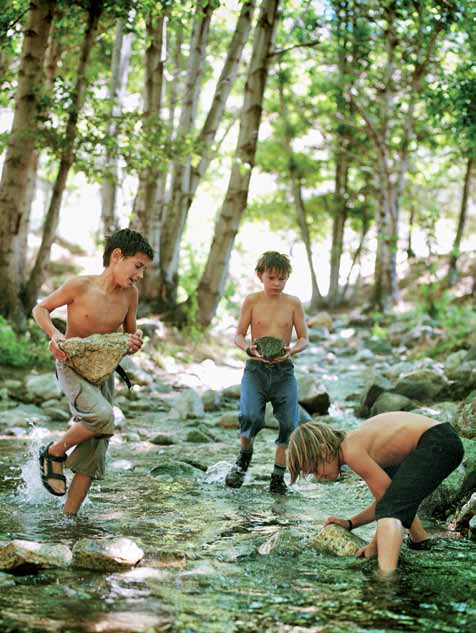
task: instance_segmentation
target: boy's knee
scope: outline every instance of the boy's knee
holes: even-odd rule
[[[265,425],[265,421],[263,416],[244,415],[240,415],[240,424],[241,434],[250,438],[254,437]]]
[[[114,434],[114,414],[112,406],[105,402],[102,406],[97,409],[95,417],[95,422],[94,426],[96,430],[96,434],[99,435],[110,436]]]

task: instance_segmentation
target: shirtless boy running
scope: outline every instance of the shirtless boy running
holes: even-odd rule
[[[426,416],[399,411],[380,414],[370,418],[356,429],[347,433],[333,429],[325,424],[314,422],[303,424],[292,433],[288,453],[288,465],[293,483],[299,475],[314,474],[318,480],[336,480],[339,476],[342,465],[346,464],[365,481],[376,500],[366,508],[348,520],[329,515],[324,525],[335,523],[350,530],[377,520],[377,528],[371,543],[357,553],[369,559],[377,554],[380,572],[385,576],[391,574],[397,567],[403,535],[402,527],[409,529],[409,546],[415,549],[425,549],[428,544],[428,535],[416,514],[420,504],[462,461],[464,450],[460,439],[449,423],[440,423]]]
[[[40,460],[43,484],[53,495],[62,496],[66,494],[66,479],[63,473],[64,462],[75,473],[70,486],[64,508],[64,514],[75,515],[89,490],[92,480],[103,478],[108,439],[114,433],[114,419],[112,406],[113,386],[113,376],[98,387],[88,382],[64,363],[68,358],[59,345],[64,338],[79,337],[116,332],[121,329],[129,335],[128,353],[136,353],[142,347],[142,340],[136,330],[136,313],[138,302],[138,291],[134,284],[143,276],[144,270],[153,258],[153,249],[140,234],[127,228],[116,232],[107,239],[103,259],[104,269],[101,274],[73,278],[36,305],[33,311],[33,317],[50,338],[50,349],[56,359],[56,371],[61,388],[67,397],[74,419],[74,424],[55,442],[51,443],[40,451]],[[67,327],[65,336],[59,332],[53,324],[50,313],[59,307],[67,305]],[[65,452],[72,447],[77,447],[68,457]]]
[[[274,494],[285,494],[287,489],[284,479],[286,463],[286,449],[291,432],[299,422],[299,415],[297,386],[291,357],[305,349],[308,344],[308,336],[303,307],[299,299],[283,292],[291,270],[291,265],[288,256],[272,251],[263,253],[254,269],[263,285],[263,290],[247,296],[243,302],[235,337],[235,344],[251,357],[247,360],[241,384],[240,405],[240,455],[224,481],[228,487],[237,488],[241,487],[252,458],[254,437],[264,426],[266,401],[272,402],[274,414],[279,422],[279,433],[276,443],[275,464],[270,483],[270,492]],[[272,361],[265,360],[256,348],[255,339],[265,336],[270,336],[283,340],[285,353]],[[251,343],[248,347],[245,336],[251,326]],[[293,327],[298,340],[290,347]]]

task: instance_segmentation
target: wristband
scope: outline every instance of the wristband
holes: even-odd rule
[[[353,526],[354,527],[351,519],[347,519],[349,526],[348,530],[349,532],[353,530]]]

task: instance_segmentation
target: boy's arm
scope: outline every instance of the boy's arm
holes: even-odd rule
[[[375,510],[377,501],[381,498],[391,483],[391,479],[379,465],[370,457],[366,451],[358,450],[354,454],[347,450],[345,456],[345,461],[349,467],[365,481],[376,500],[359,513],[347,519],[343,519],[332,516],[328,517],[324,525],[331,523],[335,523],[341,525],[346,528],[350,527],[354,528],[368,524],[375,520]]]
[[[253,303],[253,299],[251,295],[246,297],[241,307],[239,319],[234,340],[236,346],[249,355],[258,359],[262,358],[252,340],[248,347],[246,339],[246,335],[251,323]]]
[[[293,314],[293,323],[297,338],[296,342],[289,350],[289,355],[295,355],[302,351],[307,347],[309,343],[307,326],[305,318],[303,306],[300,300],[297,298],[295,308]]]
[[[47,335],[50,339],[50,350],[57,359],[63,362],[67,359],[67,354],[57,345],[66,337],[55,326],[50,315],[55,309],[62,306],[71,304],[80,291],[82,286],[82,281],[78,279],[74,279],[68,281],[41,301],[33,308],[32,313],[34,319]]]
[[[129,334],[128,351],[131,354],[136,353],[142,346],[143,341],[141,336],[137,331],[137,311],[139,294],[137,289],[133,288],[128,310],[123,326],[123,331]]]

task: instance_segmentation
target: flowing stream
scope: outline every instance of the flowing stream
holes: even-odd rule
[[[0,586],[0,632],[151,632],[160,631],[218,633],[274,632],[283,633],[419,631],[472,632],[476,631],[476,549],[472,541],[448,537],[444,525],[430,519],[423,522],[439,541],[430,552],[414,552],[403,546],[399,573],[390,583],[377,579],[375,562],[320,554],[308,545],[328,514],[348,517],[371,501],[365,485],[348,470],[336,484],[318,484],[311,479],[300,481],[285,498],[270,496],[267,483],[273,462],[275,431],[266,429],[258,436],[250,475],[240,491],[223,487],[224,472],[235,459],[238,446],[238,431],[217,428],[211,419],[206,423],[217,441],[205,444],[179,443],[162,448],[145,440],[129,441],[120,433],[111,442],[106,479],[95,485],[78,518],[63,518],[60,500],[46,493],[38,480],[37,449],[48,433],[57,434],[64,426],[56,424],[44,429],[35,428],[23,438],[0,436],[0,540],[18,539],[72,545],[80,538],[129,537],[142,547],[146,556],[137,568],[117,573],[74,569],[48,570],[29,575],[4,577]],[[357,422],[351,411],[351,396],[363,383],[360,365],[347,355],[336,360],[331,372],[322,370],[322,378],[332,397],[331,419],[341,428],[352,428]],[[150,474],[166,457],[201,465],[191,474]],[[142,434],[168,430],[166,420],[158,424],[138,418],[128,427]],[[356,530],[365,539],[372,537],[372,525]],[[183,426],[194,428],[198,422],[189,419]]]

